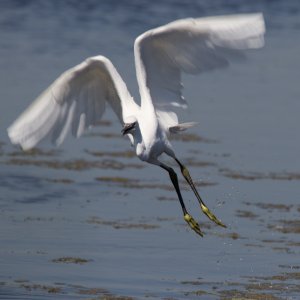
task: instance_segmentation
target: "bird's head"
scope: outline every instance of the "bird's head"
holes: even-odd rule
[[[127,118],[124,124],[122,131],[121,131],[123,135],[132,134],[135,130],[137,127],[138,123],[136,118],[134,117],[131,117]]]
[[[125,123],[123,128],[121,132],[122,132],[123,136],[124,135],[131,133],[135,130],[137,123],[136,121],[132,123]]]

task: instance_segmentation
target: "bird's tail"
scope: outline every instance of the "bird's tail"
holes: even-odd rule
[[[196,122],[184,122],[186,123],[181,123],[171,127],[169,127],[169,132],[172,134],[176,134],[186,130],[190,128],[198,125],[200,123]]]

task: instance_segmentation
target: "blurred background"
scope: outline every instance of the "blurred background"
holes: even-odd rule
[[[299,200],[300,160],[299,118],[300,104],[299,80],[300,76],[300,4],[298,0],[276,1],[211,0],[115,1],[42,1],[0,0],[0,246],[0,299],[102,299],[107,296],[113,299],[230,299],[234,297],[249,299],[297,299],[299,292],[300,204]],[[232,64],[228,69],[195,76],[183,76],[184,95],[190,105],[181,121],[199,121],[199,126],[171,141],[178,157],[188,166],[205,202],[229,228],[225,229],[216,227],[202,215],[194,196],[182,180],[183,196],[191,213],[200,223],[206,235],[202,240],[186,226],[174,191],[167,175],[159,168],[144,164],[136,158],[126,138],[120,136],[121,127],[113,113],[108,109],[101,123],[78,140],[69,137],[59,149],[47,144],[27,153],[10,144],[5,130],[35,98],[64,71],[91,56],[101,54],[110,58],[122,76],[132,94],[139,101],[134,65],[133,46],[136,37],[147,30],[180,18],[253,12],[263,12],[267,30],[264,49],[248,52],[246,62]],[[174,164],[167,158],[163,159],[169,164]]]

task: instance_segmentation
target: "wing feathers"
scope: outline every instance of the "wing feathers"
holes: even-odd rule
[[[186,103],[182,97],[181,72],[193,74],[226,67],[232,59],[240,59],[244,57],[242,50],[262,47],[264,43],[263,37],[265,30],[264,20],[262,14],[258,13],[256,14],[250,14],[212,17],[195,19],[187,19],[179,20],[146,32],[137,38],[135,42],[135,52],[137,76],[141,94],[148,94],[147,97],[142,98],[142,106],[144,101],[152,101],[161,122],[166,127],[171,127],[176,125],[174,116],[167,118],[167,114],[174,115],[174,107],[186,108]],[[163,111],[162,115],[159,111]]]
[[[71,69],[65,72],[28,107],[25,111],[8,129],[8,134],[13,144],[20,144],[23,149],[29,149],[33,147],[42,140],[47,138],[56,144],[61,144],[70,130],[74,136],[78,137],[89,127],[95,124],[102,116],[105,110],[106,101],[110,104],[121,122],[127,117],[128,113],[132,113],[130,109],[137,109],[137,106],[130,95],[124,82],[110,61],[106,58],[102,56],[96,56],[88,59]]]
[[[238,15],[179,20],[146,32],[138,37],[135,42],[134,49],[137,77],[141,98],[142,107],[154,106],[159,122],[167,131],[171,126],[173,131],[178,131],[188,128],[190,124],[178,125],[178,118],[174,108],[186,108],[186,102],[182,96],[181,72],[195,74],[227,66],[232,59],[244,57],[242,50],[262,47],[264,42],[263,38],[265,27],[262,14],[246,14]],[[46,89],[34,102],[8,129],[8,134],[13,144],[20,144],[22,148],[27,149],[31,148],[44,139],[49,138],[56,144],[61,144],[70,130],[75,137],[80,136],[87,128],[95,124],[102,116],[105,110],[106,102],[108,102],[122,123],[137,113],[140,108],[133,100],[122,78],[109,60],[102,56],[90,57],[80,64],[65,72]]]

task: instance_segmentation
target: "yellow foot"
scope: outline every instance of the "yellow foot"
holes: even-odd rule
[[[185,221],[186,221],[191,228],[198,234],[202,237],[203,237],[203,234],[201,230],[199,225],[190,214],[186,213],[184,216]]]
[[[225,225],[212,213],[211,212],[205,205],[201,203],[201,208],[204,214],[208,216],[207,217],[218,225],[225,228],[228,226]]]

